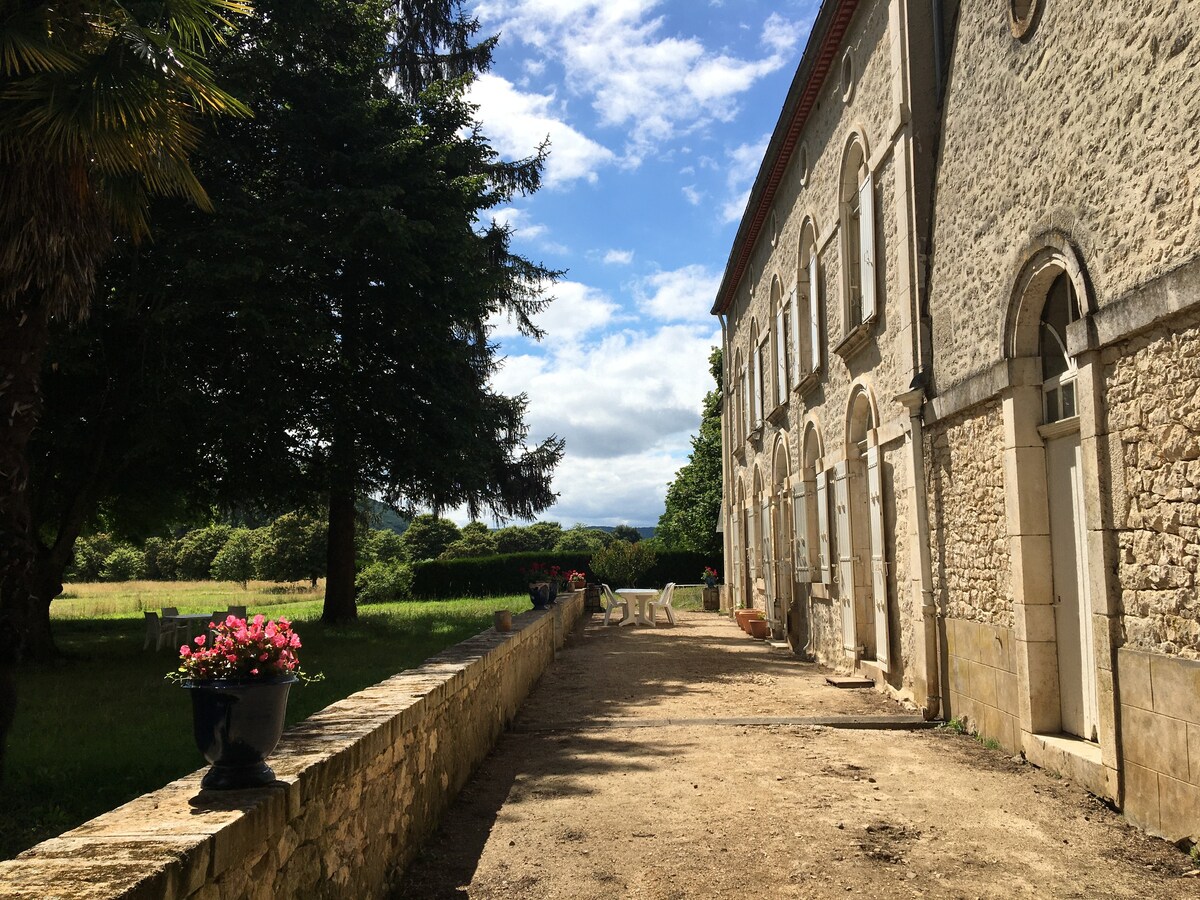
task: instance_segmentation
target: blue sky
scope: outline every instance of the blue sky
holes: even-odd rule
[[[540,344],[521,338],[509,322],[497,321],[494,335],[506,360],[494,383],[503,393],[527,393],[531,439],[555,433],[566,439],[566,454],[554,477],[560,501],[541,517],[570,523],[656,525],[667,486],[688,455],[703,396],[713,385],[706,363],[710,347],[719,344],[719,324],[709,313],[744,205],[816,11],[816,0],[477,0],[471,7],[487,34],[501,33],[492,68],[471,89],[484,133],[506,158],[527,156],[548,136],[551,146],[542,190],[494,214],[515,228],[514,250],[568,274],[552,291],[556,301],[537,319],[548,335]]]

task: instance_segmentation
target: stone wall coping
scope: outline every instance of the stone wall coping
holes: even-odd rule
[[[201,769],[25,851],[12,860],[0,862],[0,898],[7,900],[84,900],[118,898],[157,899],[189,896],[232,866],[247,864],[247,854],[263,844],[264,837],[283,836],[288,823],[298,816],[306,803],[400,742],[403,734],[439,709],[485,670],[501,664],[509,655],[536,637],[553,644],[556,620],[576,618],[583,606],[583,591],[569,593],[551,610],[531,610],[513,617],[512,632],[485,631],[435,655],[418,666],[392,676],[327,707],[286,731],[270,761],[278,779],[273,786],[245,791],[200,792]]]

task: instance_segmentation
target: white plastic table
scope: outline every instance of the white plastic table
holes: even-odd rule
[[[653,589],[624,588],[618,589],[615,593],[630,601],[637,600],[638,608],[636,614],[633,613],[632,602],[629,608],[629,612],[618,625],[622,626],[636,624],[651,624],[646,612],[648,603],[655,599],[659,592]]]

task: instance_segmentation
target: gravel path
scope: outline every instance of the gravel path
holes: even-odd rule
[[[405,876],[396,897],[406,900],[450,898],[817,898],[854,896],[964,898],[1157,898],[1200,897],[1200,884],[1187,857],[1171,845],[1147,837],[1079,788],[967,737],[941,730],[904,730],[800,724],[814,721],[860,724],[868,717],[912,715],[871,690],[845,690],[828,686],[819,668],[744,635],[733,622],[712,613],[682,612],[676,627],[604,628],[598,615],[581,625],[527,702],[517,721],[444,817],[443,825]]]

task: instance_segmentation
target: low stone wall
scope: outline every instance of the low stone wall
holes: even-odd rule
[[[408,670],[330,706],[287,732],[270,760],[279,781],[272,788],[214,794],[200,791],[200,770],[0,864],[0,898],[30,900],[136,898],[150,900],[269,900],[383,897],[435,827],[445,809],[499,737],[584,610],[583,591],[563,594],[553,609],[516,615],[512,633],[483,632]]]

